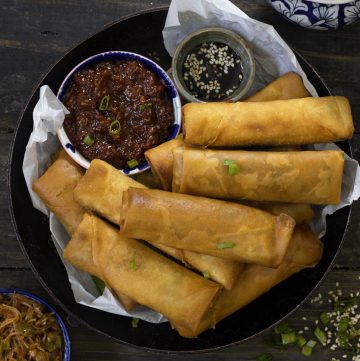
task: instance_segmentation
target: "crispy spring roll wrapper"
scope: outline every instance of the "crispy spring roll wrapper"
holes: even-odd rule
[[[73,161],[66,155],[61,155],[46,171],[45,173],[32,184],[32,188],[47,206],[55,215],[70,235],[74,232],[78,224],[81,222],[84,212],[83,208],[77,203],[75,201],[73,197],[73,191],[84,173],[83,169]]]
[[[274,216],[266,212],[239,204],[206,198],[168,192],[157,190],[130,188],[123,195],[123,203],[120,218],[120,232],[126,236],[139,239],[144,239],[168,246],[235,260],[240,262],[261,264],[271,267],[277,267],[282,260],[287,249],[293,230],[295,222],[292,218],[284,214]]]
[[[183,106],[183,122],[184,140],[186,144],[206,147],[268,145],[296,145],[331,142],[338,141],[351,138],[354,131],[353,122],[349,102],[345,97],[335,96],[316,98],[311,97],[298,99],[278,100],[264,102],[210,103],[189,103]]]
[[[152,250],[134,239],[128,238],[119,233],[117,229],[95,216],[91,215],[90,219],[94,233],[91,240],[94,250],[93,255],[95,264],[99,265],[102,275],[113,290],[129,295],[140,304],[147,306],[164,315],[173,322],[193,330],[197,328],[201,319],[210,306],[214,297],[220,291],[221,286],[194,273]]]
[[[244,101],[251,102],[256,102],[263,101],[294,99],[300,98],[311,97],[311,94],[307,90],[304,85],[301,77],[297,74],[293,72],[289,72],[281,76],[270,83],[265,87],[252,96],[251,96]]]
[[[259,201],[267,201],[314,204],[338,204],[340,200],[344,160],[343,151],[322,151],[278,152],[209,150],[190,148],[178,148],[173,151],[174,158],[173,187],[174,192],[229,199],[245,199]],[[238,167],[238,173],[234,175],[229,175],[228,166],[224,165],[224,160],[233,160]]]
[[[101,160],[95,159],[91,163],[89,168],[79,183],[74,192],[75,199],[83,206],[99,214],[115,224],[120,224],[119,219],[122,202],[123,192],[130,187],[142,188],[146,187],[121,173],[116,169],[107,163]],[[169,255],[202,272],[207,271],[213,280],[223,285],[226,289],[230,289],[235,281],[242,267],[240,263],[235,261],[222,259],[189,251],[177,250],[173,248],[157,244],[156,241],[152,244],[157,247]]]
[[[215,324],[248,304],[269,290],[276,285],[302,269],[315,266],[321,258],[323,250],[323,244],[316,236],[307,225],[301,225],[296,227],[289,247],[284,259],[278,268],[269,268],[257,265],[246,265],[233,288],[229,291],[223,291],[216,300],[214,306],[205,316],[196,330],[192,331],[178,325],[173,325],[182,336],[189,338],[195,337],[205,330],[215,326]]]

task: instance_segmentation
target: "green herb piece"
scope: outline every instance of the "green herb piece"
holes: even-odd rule
[[[205,279],[209,279],[210,277],[210,272],[207,270],[203,271],[202,273]]]
[[[316,327],[314,331],[314,334],[319,341],[324,347],[326,344],[327,339],[325,333],[318,327]]]
[[[350,318],[345,316],[343,317],[341,317],[341,318],[338,325],[337,329],[340,331],[346,331],[349,327]]]
[[[320,319],[323,324],[326,325],[330,322],[330,317],[328,313],[326,312],[322,312],[320,315]]]
[[[228,167],[228,174],[232,176],[237,174],[239,173],[239,169],[237,165],[234,161],[229,159],[225,159],[223,162],[224,165]]]
[[[307,342],[305,338],[303,336],[299,334],[297,334],[296,338],[297,346],[298,344],[299,348],[302,348]]]
[[[127,161],[127,164],[129,168],[135,168],[139,163],[134,159]]]
[[[34,327],[29,323],[25,321],[20,321],[16,323],[15,326],[16,331],[21,333],[26,336],[31,336],[35,331]]]
[[[110,96],[109,95],[105,95],[101,100],[99,106],[99,110],[103,111],[106,110],[107,110],[109,104],[110,98]]]
[[[292,333],[282,333],[281,336],[282,342],[284,345],[291,344],[295,343],[297,341],[296,337],[296,333],[294,332],[290,332]]]
[[[98,289],[100,295],[102,295],[104,291],[105,287],[105,283],[99,278],[95,276],[92,276],[92,279],[95,284],[97,289]]]
[[[83,142],[88,146],[92,146],[94,142],[94,138],[90,135],[88,134],[84,137]]]
[[[277,335],[267,335],[269,336],[265,336],[264,340],[267,345],[276,349],[279,349],[284,350],[288,349],[289,345],[286,345],[282,344],[281,338]]]
[[[221,249],[220,250],[232,248],[235,246],[235,243],[231,242],[224,242],[222,243],[218,243],[217,245],[217,249]]]
[[[146,108],[152,107],[153,104],[151,103],[142,103],[144,104],[140,104],[139,107],[140,110],[144,110]]]
[[[303,346],[301,351],[304,356],[311,356],[313,349],[315,346],[317,342],[313,340],[309,340],[306,344],[306,345]]]
[[[110,135],[117,135],[121,133],[121,124],[119,120],[113,120],[110,125],[109,127],[109,131]]]
[[[269,353],[263,353],[259,355],[256,359],[256,361],[272,361],[274,360],[273,356]]]
[[[138,328],[138,325],[140,320],[137,318],[132,318],[131,324],[132,326],[132,328]]]
[[[354,297],[350,298],[347,298],[341,299],[335,302],[335,306],[334,307],[335,311],[344,312],[345,312],[350,308],[357,304],[358,302],[358,300]]]
[[[282,323],[278,325],[274,328],[275,333],[278,334],[288,333],[292,332],[292,330],[288,325],[287,323]]]
[[[139,269],[139,264],[135,261],[137,260],[133,259],[130,261],[130,268],[135,271]]]

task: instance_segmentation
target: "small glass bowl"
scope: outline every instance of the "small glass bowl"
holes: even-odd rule
[[[235,52],[241,58],[242,72],[242,79],[238,87],[230,94],[218,100],[212,99],[208,101],[237,101],[245,97],[254,81],[255,73],[255,64],[251,50],[245,40],[238,34],[230,30],[222,28],[203,28],[189,35],[180,42],[175,51],[172,61],[172,73],[174,82],[179,92],[186,101],[191,102],[206,102],[202,99],[196,98],[187,87],[183,75],[183,65],[189,53],[196,47],[205,42],[216,42],[225,44]]]

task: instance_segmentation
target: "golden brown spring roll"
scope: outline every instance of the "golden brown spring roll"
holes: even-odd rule
[[[296,203],[321,204],[336,204],[340,202],[341,187],[344,162],[343,151],[323,151],[277,152],[229,151],[225,150],[207,150],[191,148],[178,148],[173,152],[174,158],[173,191],[182,193],[229,199],[244,199],[260,201],[270,201]],[[236,166],[237,174],[230,175],[228,166],[223,164],[232,160]]]
[[[92,240],[94,261],[100,268],[105,280],[113,290],[129,295],[140,304],[147,306],[164,315],[173,322],[193,330],[197,328],[202,317],[209,308],[213,299],[220,289],[219,285],[196,274],[154,251],[137,241],[123,236],[119,233],[117,229],[92,214],[89,219],[92,224],[94,232]]]
[[[74,201],[73,194],[74,189],[84,173],[83,169],[73,161],[66,155],[58,158],[47,170],[44,174],[33,183],[32,188],[42,200],[49,209],[54,213],[57,218],[65,228],[69,234],[73,233],[83,217],[84,211],[82,207]]]
[[[146,187],[121,173],[116,169],[104,161],[96,159],[92,161],[89,168],[84,176],[79,183],[74,192],[74,196],[77,201],[86,208],[94,211],[115,224],[120,224],[119,219],[123,193],[130,187],[145,188]],[[231,288],[241,269],[242,265],[235,261],[219,259],[218,258],[189,251],[183,251],[164,246],[159,246],[156,242],[152,242],[154,246],[159,247],[162,251],[202,272],[208,271],[210,278],[221,284],[227,289]]]
[[[228,291],[223,291],[216,300],[214,305],[205,316],[196,330],[192,331],[178,325],[174,325],[180,335],[188,338],[192,338],[209,328],[214,327],[216,323],[245,306],[269,290],[276,285],[302,269],[315,266],[321,258],[323,249],[323,244],[310,229],[307,225],[296,227],[287,252],[283,261],[277,269],[269,268],[257,265],[246,265],[243,271],[240,275],[232,290]]]
[[[284,100],[277,100],[265,102],[209,103],[190,103],[183,106],[184,143],[191,145],[199,145],[204,147],[268,145],[295,145],[330,142],[342,140],[351,138],[354,129],[350,106],[346,97],[332,96],[319,98],[307,98]]]
[[[217,200],[157,190],[130,188],[123,195],[123,203],[120,216],[120,232],[129,237],[140,239],[144,239],[180,249],[184,249],[247,263],[255,263],[277,268],[282,260],[288,246],[293,230],[295,222],[292,218],[284,214],[274,216],[266,212],[239,204]],[[142,222],[138,220],[147,220]]]
[[[244,101],[251,102],[268,101],[275,100],[284,99],[282,100],[291,99],[295,99],[299,98],[310,97],[311,95],[307,90],[304,85],[301,77],[297,74],[293,72],[289,72],[281,76],[270,83],[265,87],[252,96],[251,96]]]

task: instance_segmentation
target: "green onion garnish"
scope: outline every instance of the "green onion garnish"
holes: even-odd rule
[[[314,331],[314,334],[319,341],[324,347],[326,344],[327,339],[325,333],[318,327],[316,327]]]
[[[137,328],[140,320],[137,318],[132,318],[131,324],[132,326],[132,328]]]
[[[300,347],[298,348],[302,348],[307,342],[305,338],[300,334],[297,334],[296,338],[297,340],[297,345]]]
[[[284,345],[291,344],[295,343],[297,341],[296,337],[296,333],[294,331],[290,333],[282,333],[281,336],[282,342]]]
[[[263,353],[259,355],[256,359],[256,361],[273,361],[273,356],[269,353]]]
[[[203,271],[202,273],[205,279],[209,279],[210,277],[210,272],[207,270]]]
[[[338,325],[337,329],[340,331],[346,331],[349,327],[350,318],[348,317],[341,317],[341,318]]]
[[[231,242],[224,242],[222,243],[218,243],[217,245],[217,249],[222,249],[220,250],[232,248],[235,246],[235,243]]]
[[[152,103],[142,103],[144,104],[140,104],[139,107],[140,110],[144,110],[144,109],[152,106]]]
[[[326,325],[330,322],[330,318],[328,313],[326,312],[322,312],[320,315],[320,319],[323,324]]]
[[[92,276],[92,278],[98,290],[100,295],[102,295],[104,291],[105,287],[105,283],[99,278],[95,276]]]
[[[112,135],[116,135],[120,134],[121,130],[121,125],[119,120],[113,120],[110,125],[109,128],[109,133]]]
[[[301,351],[304,356],[310,356],[312,353],[312,351],[315,346],[317,342],[313,340],[309,340],[306,344],[307,345],[303,346],[302,351]]]
[[[274,328],[275,333],[278,334],[287,333],[291,333],[292,331],[292,330],[288,325],[287,323],[282,323],[278,325]]]
[[[336,302],[334,307],[335,311],[345,312],[346,311],[358,303],[357,299],[354,297],[352,298],[347,298],[341,299],[337,301]]]
[[[109,104],[110,98],[110,96],[109,95],[105,95],[101,100],[99,106],[99,110],[104,111],[102,110],[107,110]]]
[[[137,260],[133,259],[130,261],[130,268],[135,271],[139,269],[139,264],[135,261]]]
[[[135,168],[139,163],[134,159],[127,161],[127,164],[129,168]]]
[[[229,159],[225,159],[223,162],[224,165],[228,167],[228,174],[232,176],[237,174],[239,173],[239,169],[237,165],[234,161]]]
[[[91,135],[88,134],[84,137],[83,142],[88,146],[89,146],[93,145],[94,141],[94,139]]]

